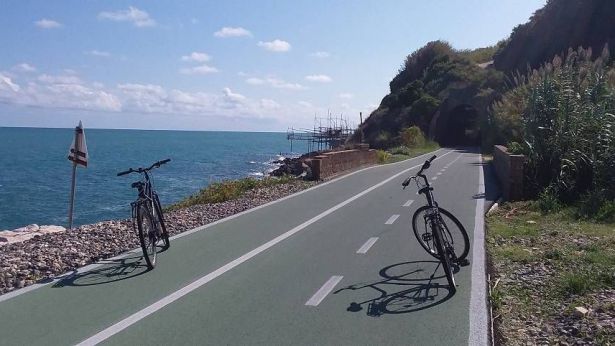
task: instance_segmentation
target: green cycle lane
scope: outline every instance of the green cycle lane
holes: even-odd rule
[[[468,309],[470,288],[469,267],[463,267],[456,277],[459,285],[458,294],[449,298],[442,269],[417,243],[408,227],[411,215],[423,202],[414,192],[401,190],[401,178],[392,181],[356,201],[291,238],[282,246],[275,247],[237,268],[232,273],[208,284],[109,339],[108,344],[156,343],[163,344],[457,344],[466,344],[468,339]],[[472,197],[476,192],[477,168],[468,164],[476,160],[468,156],[458,160],[436,182],[436,195],[460,202],[447,204],[447,208],[455,214],[473,214],[464,223],[471,233],[475,205]],[[342,280],[318,306],[305,306],[309,298],[332,276],[343,276]],[[380,238],[365,255],[355,253],[371,236]],[[402,215],[391,226],[384,223],[393,213]],[[433,165],[433,173],[456,156]],[[401,206],[409,199],[416,197],[410,208]],[[432,287],[426,288],[433,274]]]
[[[70,344],[84,339],[138,310],[143,308],[263,243],[395,173],[422,162],[425,156],[399,164],[377,167],[360,172],[286,200],[218,224],[205,230],[175,240],[172,247],[167,253],[161,254],[158,267],[153,272],[147,272],[136,254],[123,260],[77,276],[60,284],[47,286],[0,303],[0,331],[6,336],[2,342],[13,344]],[[149,319],[154,319],[204,291],[214,290],[217,285],[222,285],[224,290],[224,279],[239,281],[237,285],[257,294],[259,289],[269,292],[267,285],[250,284],[249,276],[243,277],[240,273],[255,264],[254,260],[264,261],[277,251],[286,251],[286,245],[294,244],[295,240],[312,231],[311,226],[306,229],[236,268],[152,315],[109,340],[119,340],[133,330],[138,331]],[[212,307],[205,303],[200,313],[213,318],[226,326],[240,322],[232,316],[240,316],[243,309],[231,304],[214,314]],[[298,283],[297,278],[305,276],[313,268],[308,260],[292,266],[292,271],[297,277],[288,278],[287,283]],[[353,209],[361,210],[365,207],[355,205],[380,190],[379,188],[318,222],[314,226],[330,219],[337,219],[337,213]],[[265,271],[275,268],[275,262],[286,263],[286,259],[273,256],[269,267],[266,262],[261,269]],[[196,329],[206,331],[210,327],[197,324]],[[221,297],[212,296],[211,301],[224,301]],[[166,328],[156,328],[163,335],[167,335]],[[183,319],[173,315],[170,320],[177,321]],[[326,257],[314,252],[310,257]],[[452,157],[456,153],[449,153],[442,160]],[[259,309],[258,302],[254,302],[255,310]],[[442,150],[437,153],[441,155],[449,151]],[[314,281],[311,286],[322,284]],[[346,283],[344,279],[338,287]],[[244,293],[236,293],[243,298]],[[283,284],[278,290],[284,290]]]

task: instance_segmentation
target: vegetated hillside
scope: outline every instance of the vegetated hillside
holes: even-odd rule
[[[494,48],[481,49],[480,51],[456,51],[447,42],[433,41],[408,56],[398,74],[390,83],[390,93],[383,98],[378,109],[374,111],[361,127],[364,138],[372,147],[385,148],[400,144],[399,134],[402,129],[415,125],[430,137],[443,145],[466,144],[478,144],[480,140],[479,124],[486,118],[487,107],[499,93],[498,89],[503,86],[503,75],[492,69],[485,69],[478,66],[477,62],[489,61]]]
[[[482,141],[483,147],[487,148],[493,144],[505,144],[500,136],[485,135],[490,129],[490,109],[494,101],[499,100],[504,92],[511,87],[514,76],[527,73],[527,66],[537,68],[553,59],[555,55],[564,56],[570,47],[576,50],[580,45],[599,53],[606,43],[611,50],[611,58],[615,55],[615,0],[551,0],[534,14],[528,23],[516,27],[510,37],[494,46],[472,50],[455,50],[448,43],[441,41],[430,42],[407,57],[398,74],[390,83],[390,93],[382,99],[380,106],[371,114],[361,126],[364,140],[376,148],[387,148],[400,144],[399,133],[405,128],[416,125],[431,139],[435,140],[441,145],[475,145]],[[359,130],[355,140],[361,135]]]
[[[590,48],[599,53],[607,42],[611,50],[611,57],[615,51],[615,1],[611,0],[550,0],[543,8],[535,12],[528,23],[517,26],[513,31],[507,43],[494,55],[494,65],[496,69],[507,72],[518,71],[525,74],[528,65],[532,68],[537,68],[545,62],[549,61],[556,55],[562,55],[566,53],[569,47],[575,49],[581,46],[585,48]]]

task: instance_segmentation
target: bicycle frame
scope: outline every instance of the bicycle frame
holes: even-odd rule
[[[134,228],[134,220],[136,220],[136,215],[137,209],[140,205],[144,203],[148,203],[148,206],[154,215],[157,213],[156,209],[154,205],[154,194],[155,194],[150,178],[150,176],[147,171],[142,171],[143,178],[140,180],[132,184],[133,187],[138,189],[138,196],[137,201],[131,202],[133,223]]]

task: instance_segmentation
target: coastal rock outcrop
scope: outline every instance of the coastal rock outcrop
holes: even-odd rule
[[[65,227],[53,225],[46,225],[40,226],[36,224],[32,224],[27,226],[11,230],[0,231],[0,246],[7,244],[16,243],[22,242],[33,238],[39,236],[46,234],[62,232],[66,231]]]

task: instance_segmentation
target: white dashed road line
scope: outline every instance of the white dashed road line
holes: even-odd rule
[[[413,200],[409,200],[401,206],[405,207],[408,207],[415,201]]]
[[[393,224],[399,217],[401,215],[396,214],[394,215],[393,215],[384,223],[387,225]]]
[[[366,254],[369,249],[374,245],[379,238],[377,237],[373,237],[369,239],[357,250],[356,254]]]
[[[324,299],[335,287],[343,278],[343,276],[332,276],[304,305],[311,306],[318,306]]]

